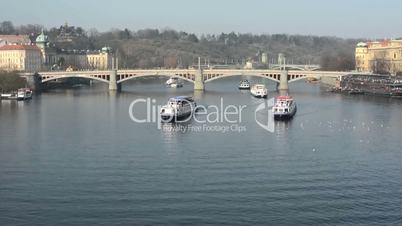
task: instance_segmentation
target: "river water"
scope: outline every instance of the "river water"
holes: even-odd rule
[[[301,82],[290,85],[290,90],[298,105],[298,112],[291,122],[274,122],[274,131],[268,131],[256,122],[267,119],[267,111],[254,112],[265,101],[251,97],[249,93],[236,90],[240,77],[217,80],[207,85],[205,93],[193,93],[190,83],[177,90],[164,88],[164,78],[139,79],[124,85],[122,93],[108,93],[107,88],[97,83],[91,87],[47,91],[26,102],[2,101],[0,105],[0,225],[203,225],[207,224],[246,225],[402,225],[402,100],[369,96],[354,96],[328,93],[318,85]],[[129,107],[134,100],[149,98],[154,105],[164,104],[171,95],[194,95],[199,106],[242,105],[241,121],[234,125],[228,122],[204,123],[192,121],[176,125],[151,123],[137,123],[130,120]],[[132,112],[138,118],[146,118],[146,104],[139,103]],[[276,96],[274,83],[265,81],[270,90],[269,97]]]

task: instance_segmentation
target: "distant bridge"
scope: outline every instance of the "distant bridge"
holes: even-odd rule
[[[285,67],[285,69],[290,70],[298,70],[313,71],[318,70],[322,67],[319,65],[308,65],[290,64],[286,64]],[[277,70],[282,68],[285,66],[278,64],[271,64],[270,63],[269,68],[273,70]]]
[[[85,78],[100,81],[108,84],[110,90],[117,90],[121,84],[129,80],[141,77],[152,76],[159,76],[176,77],[194,83],[194,90],[204,90],[204,84],[219,79],[234,76],[254,76],[269,79],[275,82],[279,83],[279,89],[288,90],[288,83],[308,78],[320,79],[322,77],[329,77],[338,78],[350,73],[348,72],[324,71],[284,70],[260,69],[177,69],[152,69],[148,70],[134,69],[126,69],[122,70],[98,71],[73,71],[69,72],[65,71],[38,72],[40,83],[45,83],[53,80],[67,78]]]

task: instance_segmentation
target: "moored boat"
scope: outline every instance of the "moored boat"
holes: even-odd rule
[[[31,89],[26,88],[22,88],[15,91],[8,93],[4,93],[0,95],[1,98],[0,99],[13,100],[24,100],[31,99],[32,97],[32,93],[33,93]]]
[[[10,93],[2,93],[0,96],[1,98],[0,99],[11,100],[17,100],[17,94],[16,92],[12,92]]]
[[[253,96],[263,98],[267,97],[268,91],[264,84],[256,84],[252,86],[250,92]]]
[[[295,114],[297,110],[297,107],[295,102],[291,96],[278,96],[274,105],[272,108],[272,110],[274,117],[275,120],[284,120],[291,119]]]
[[[17,94],[17,100],[22,100],[31,99],[32,97],[32,93],[33,93],[31,89],[25,88],[20,88],[22,89],[18,89]]]
[[[192,97],[184,96],[177,96],[179,97],[174,97],[169,99],[168,103],[161,108],[160,112],[160,116],[163,121],[164,122],[183,121],[187,120],[192,116],[196,109],[196,104],[193,98]]]

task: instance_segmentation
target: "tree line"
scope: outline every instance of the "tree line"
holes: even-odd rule
[[[14,72],[12,72],[0,71],[0,93],[12,91],[19,89],[17,88],[25,87],[26,85],[26,80],[18,75],[18,73]]]
[[[170,29],[141,29],[136,31],[127,29],[113,29],[104,32],[100,32],[94,28],[86,30],[80,27],[66,26],[55,27],[47,29],[40,25],[25,25],[15,26],[9,21],[2,21],[0,25],[0,34],[33,34],[38,35],[43,28],[57,49],[98,50],[105,46],[109,46],[116,50],[119,56],[119,66],[123,68],[150,68],[163,67],[168,68],[181,67],[185,68],[194,65],[199,57],[211,64],[241,64],[248,60],[259,60],[260,53],[264,52],[268,53],[269,61],[276,63],[279,52],[285,54],[288,63],[299,64],[320,64],[323,70],[353,70],[355,65],[355,58],[354,54],[355,44],[362,40],[354,39],[345,39],[334,37],[306,35],[266,34],[234,33],[208,34],[197,35],[192,33]],[[71,40],[59,38],[64,35],[68,35]]]

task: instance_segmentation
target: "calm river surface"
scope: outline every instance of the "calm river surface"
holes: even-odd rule
[[[290,85],[290,90],[298,105],[298,111],[293,121],[275,123],[275,132],[268,132],[257,124],[255,118],[266,119],[267,112],[254,112],[263,100],[252,98],[249,93],[237,90],[238,78],[217,80],[208,84],[204,93],[193,93],[190,83],[178,90],[163,87],[166,78],[140,79],[124,85],[123,92],[116,94],[110,93],[100,83],[90,87],[45,92],[26,102],[2,101],[0,105],[0,225],[203,225],[207,224],[248,225],[402,225],[402,99],[394,99],[364,96],[354,96],[326,93],[320,86],[301,82]],[[197,103],[205,106],[220,105],[221,97],[225,106],[231,104],[248,106],[242,111],[242,121],[231,131],[176,131],[177,126],[164,124],[160,130],[155,123],[135,123],[129,117],[130,102],[140,98],[150,98],[163,105],[171,95],[195,95]],[[135,114],[144,118],[146,110],[145,103],[135,107]],[[265,81],[271,91],[270,96],[276,95],[273,82]],[[193,121],[183,125],[204,127]],[[225,121],[214,125],[225,126]]]

